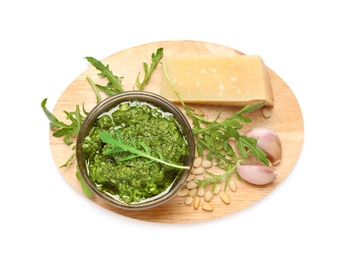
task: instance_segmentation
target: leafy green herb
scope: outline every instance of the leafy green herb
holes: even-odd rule
[[[128,144],[124,143],[122,139],[119,131],[117,129],[116,133],[117,139],[110,134],[105,132],[100,132],[99,135],[102,141],[112,146],[112,148],[107,150],[102,153],[105,154],[109,154],[123,152],[129,152],[129,155],[126,157],[121,159],[121,161],[128,160],[138,157],[143,157],[148,159],[152,161],[158,162],[175,168],[184,169],[189,169],[189,167],[187,166],[173,164],[165,161],[159,153],[157,157],[153,156],[150,148],[140,142],[136,144],[132,141]]]
[[[101,102],[102,99],[100,93],[99,93],[97,85],[95,84],[89,76],[86,77],[86,78],[89,83],[92,87],[95,93],[96,97],[97,104]]]
[[[83,179],[79,172],[78,168],[77,166],[76,176],[79,181],[80,182],[83,193],[88,197],[91,198],[93,197],[93,193],[89,188]]]
[[[73,143],[72,138],[77,136],[79,132],[82,123],[87,113],[85,110],[83,104],[83,111],[84,115],[83,116],[80,110],[79,105],[76,105],[76,109],[74,112],[70,112],[64,111],[66,115],[66,119],[70,121],[70,125],[59,120],[46,108],[47,98],[45,98],[41,103],[41,107],[47,117],[50,121],[50,128],[54,130],[53,136],[58,137],[63,137],[63,141],[67,146],[71,146]],[[74,157],[74,155],[71,155],[68,161],[60,167],[66,167],[69,163]],[[73,149],[76,147],[74,145]]]
[[[123,92],[124,90],[122,86],[122,78],[115,75],[113,73],[109,68],[109,65],[105,65],[100,61],[92,57],[85,57],[87,60],[89,62],[95,67],[102,72],[98,74],[98,75],[102,76],[108,79],[108,82],[106,86],[98,85],[100,84],[95,84],[95,86],[105,92],[109,96]]]
[[[71,161],[75,158],[76,152],[73,152],[72,154],[64,164],[60,166],[61,168],[66,167],[68,166]],[[74,144],[72,147],[72,150],[75,150],[76,148],[76,147]]]
[[[145,76],[141,83],[140,81],[139,78],[140,77],[140,73],[138,73],[138,75],[136,79],[136,86],[137,86],[139,90],[143,90],[143,89],[149,80],[154,70],[163,56],[163,48],[159,48],[158,50],[157,48],[156,54],[152,53],[151,58],[152,61],[150,67],[148,67],[148,65],[145,61],[143,64]]]
[[[166,69],[164,62],[163,64],[163,69],[166,77],[172,88],[186,112],[187,115],[192,119],[194,136],[197,142],[197,149],[200,154],[203,154],[204,149],[208,151],[207,157],[210,161],[214,157],[218,163],[218,166],[227,171],[224,174],[215,176],[211,173],[208,179],[197,181],[198,185],[202,185],[206,186],[210,183],[215,184],[225,178],[228,180],[233,172],[236,172],[237,165],[242,159],[246,159],[249,153],[251,153],[260,161],[266,165],[268,165],[268,160],[266,154],[256,145],[257,141],[256,139],[242,135],[240,135],[239,130],[243,127],[243,123],[249,123],[253,120],[243,115],[246,113],[251,112],[262,107],[264,103],[252,105],[247,105],[237,112],[224,120],[220,121],[220,114],[212,121],[205,120],[203,117],[194,114],[192,109],[186,106],[168,75]],[[240,154],[235,153],[234,148],[232,142]]]
[[[236,165],[229,167],[226,172],[220,175],[216,175],[210,172],[207,172],[208,177],[204,178],[206,179],[197,180],[196,182],[198,186],[202,186],[205,188],[210,184],[212,184],[212,191],[214,191],[216,186],[216,184],[220,183],[226,177],[225,184],[224,190],[227,187],[229,178],[231,177],[232,173],[236,171],[238,164],[234,164]]]
[[[82,115],[79,108],[79,105],[76,106],[76,110],[73,112],[69,112],[65,111],[63,112],[67,115],[66,119],[70,120],[72,124],[67,124],[63,122],[58,120],[46,107],[47,98],[46,98],[41,102],[41,106],[48,119],[50,120],[50,128],[52,129],[56,129],[56,130],[53,134],[53,136],[58,137],[64,136],[63,140],[65,144],[69,146],[73,143],[70,139],[73,135],[77,135],[79,132],[81,124],[85,116]]]

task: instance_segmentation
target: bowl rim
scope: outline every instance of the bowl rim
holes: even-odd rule
[[[150,208],[158,206],[172,199],[184,185],[191,171],[193,165],[195,154],[195,140],[191,126],[187,118],[179,108],[173,103],[164,97],[154,93],[146,91],[136,91],[127,91],[107,97],[95,106],[93,108],[88,114],[82,123],[76,142],[76,159],[79,173],[86,184],[95,195],[112,205],[118,208],[130,210],[137,210]],[[161,193],[162,195],[152,200],[148,200],[141,203],[137,203],[127,204],[112,197],[98,190],[93,183],[89,180],[87,172],[86,164],[83,159],[83,155],[82,142],[91,129],[98,116],[123,102],[134,100],[146,102],[154,105],[162,109],[163,111],[172,113],[180,125],[187,140],[189,152],[189,156],[186,157],[185,164],[190,167],[182,173],[180,179],[173,181],[177,184],[167,192],[165,191]]]

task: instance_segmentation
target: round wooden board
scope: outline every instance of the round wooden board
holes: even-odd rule
[[[255,126],[264,126],[276,131],[281,138],[283,149],[283,159],[276,167],[279,172],[279,176],[273,183],[263,186],[256,186],[249,184],[242,180],[237,180],[238,189],[235,193],[227,190],[232,202],[228,206],[221,202],[220,198],[216,195],[210,203],[215,207],[212,212],[203,211],[201,206],[196,210],[191,206],[184,205],[184,197],[175,197],[170,201],[160,206],[150,209],[138,211],[129,211],[116,208],[95,197],[90,200],[107,209],[127,217],[150,222],[171,223],[183,223],[204,221],[223,217],[240,211],[262,199],[267,195],[287,177],[293,168],[299,156],[303,144],[304,134],[304,127],[302,115],[298,102],[292,91],[282,79],[274,72],[268,68],[274,92],[275,104],[272,110],[272,116],[266,120],[261,114],[260,110],[254,112],[247,115],[252,119],[252,123],[244,125],[243,131]],[[240,55],[244,53],[228,47],[212,43],[196,41],[163,41],[137,46],[114,54],[102,60],[103,64],[109,64],[111,70],[117,75],[123,77],[123,85],[126,90],[132,90],[138,71],[143,75],[143,62],[151,63],[151,55],[160,47],[164,48],[164,58],[173,55],[203,55],[207,54],[218,55]],[[87,75],[97,84],[106,84],[106,80],[97,75],[99,71],[91,66],[72,82],[60,97],[54,108],[53,113],[59,120],[66,121],[64,111],[74,111],[77,104],[81,106],[84,102],[87,112],[96,105],[96,100],[94,92],[86,79]],[[60,168],[73,152],[72,148],[65,145],[61,138],[53,137],[50,130],[50,145],[54,160],[60,172],[68,183],[82,194],[80,185],[76,177],[76,161],[72,162],[69,166]],[[201,105],[197,106],[211,119],[215,118],[218,112],[222,112],[222,119],[237,111],[238,107],[214,106]],[[157,93],[159,84],[162,79],[162,66],[158,66],[154,72],[145,90]],[[234,174],[232,178],[236,178]]]

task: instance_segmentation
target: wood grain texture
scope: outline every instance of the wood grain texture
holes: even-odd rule
[[[259,187],[249,184],[242,180],[237,180],[238,189],[235,193],[227,191],[231,198],[231,203],[227,205],[223,204],[217,195],[211,202],[215,208],[212,212],[203,211],[201,206],[196,210],[184,204],[184,198],[176,196],[170,201],[155,208],[138,211],[131,211],[114,208],[97,197],[90,200],[107,209],[127,217],[150,222],[171,223],[183,223],[204,221],[223,217],[240,211],[254,204],[266,196],[275,188],[289,175],[298,159],[303,144],[304,134],[304,127],[302,115],[298,102],[290,88],[275,72],[268,68],[275,100],[271,118],[265,119],[261,114],[260,110],[250,113],[249,117],[253,120],[251,124],[246,124],[242,130],[246,131],[255,126],[264,126],[275,130],[281,138],[283,149],[283,159],[276,167],[279,172],[278,179],[271,184]],[[228,47],[212,43],[196,41],[163,41],[137,46],[114,54],[102,60],[103,64],[109,64],[111,69],[115,74],[123,77],[123,85],[126,90],[132,90],[138,72],[143,71],[143,61],[150,63],[150,56],[160,47],[164,47],[164,57],[172,55],[202,55],[206,54],[219,55],[240,55],[244,53]],[[98,71],[91,65],[71,83],[60,97],[52,113],[61,120],[66,121],[63,110],[74,111],[75,105],[84,103],[87,111],[95,106],[96,100],[94,92],[85,77],[90,76],[95,83],[103,83],[107,82],[97,75]],[[72,149],[64,144],[61,138],[53,137],[50,130],[50,144],[53,157],[59,171],[72,187],[82,194],[80,185],[75,175],[76,171],[76,165],[75,161],[65,168],[60,167],[69,157],[73,153]],[[197,105],[210,119],[215,118],[218,112],[222,112],[222,119],[237,111],[237,107]],[[162,67],[158,66],[145,90],[158,93],[158,87],[161,81],[163,73]]]

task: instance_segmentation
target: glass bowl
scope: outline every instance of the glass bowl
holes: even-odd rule
[[[190,124],[185,116],[178,107],[163,97],[153,93],[144,91],[124,91],[126,92],[111,96],[103,100],[92,109],[83,122],[77,139],[76,148],[76,155],[78,168],[79,172],[87,186],[92,190],[94,194],[115,207],[130,210],[137,210],[151,208],[162,204],[172,199],[185,183],[190,172],[193,164],[195,153],[195,142],[193,133]],[[169,115],[173,115],[181,133],[184,137],[188,153],[182,159],[182,164],[186,169],[174,171],[176,175],[169,186],[163,191],[149,198],[137,202],[126,202],[118,196],[107,191],[102,188],[105,184],[94,183],[91,181],[88,163],[88,156],[84,153],[83,143],[98,120],[103,114],[123,103],[125,104],[128,102],[142,102],[153,105]],[[116,190],[120,190],[121,186],[117,185]],[[101,153],[99,147],[95,153]],[[164,133],[158,138],[165,138]],[[116,128],[126,127],[121,125]],[[141,175],[135,174],[136,178]],[[115,180],[114,183],[120,182]],[[138,168],[138,174],[140,168]]]

